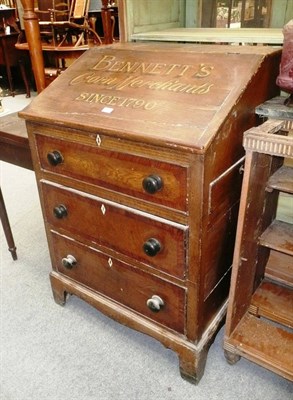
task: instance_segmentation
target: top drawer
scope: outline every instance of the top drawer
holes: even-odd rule
[[[41,167],[42,169],[79,180],[85,182],[120,192],[131,196],[149,201],[182,211],[186,211],[187,207],[187,168],[185,167],[133,155],[106,150],[99,148],[40,135],[36,135],[36,139]]]

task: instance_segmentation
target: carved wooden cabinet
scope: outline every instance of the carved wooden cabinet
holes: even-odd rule
[[[113,319],[157,339],[167,347],[178,353],[182,376],[197,383],[203,374],[208,349],[225,316],[234,243],[244,155],[241,132],[256,124],[255,106],[278,92],[275,84],[280,58],[280,50],[263,47],[198,46],[155,44],[119,44],[89,50],[33,101],[20,115],[26,119],[52,262],[51,282],[55,301],[64,305],[67,293],[77,295]]]

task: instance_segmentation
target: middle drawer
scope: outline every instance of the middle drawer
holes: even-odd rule
[[[159,218],[121,205],[62,186],[42,181],[41,186],[45,210],[45,219],[55,228],[68,232],[70,236],[78,235],[99,245],[109,248],[176,277],[181,279],[185,278],[186,250],[187,234],[188,230],[186,226]]]

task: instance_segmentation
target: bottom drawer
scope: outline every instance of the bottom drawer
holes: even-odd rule
[[[178,286],[142,271],[92,248],[90,248],[74,240],[51,231],[53,248],[52,260],[54,269],[79,283],[88,287],[130,308],[154,321],[164,325],[180,333],[184,333],[185,310],[186,292],[185,288]]]

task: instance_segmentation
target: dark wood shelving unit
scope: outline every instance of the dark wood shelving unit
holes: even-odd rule
[[[245,132],[243,144],[246,151],[246,158],[238,224],[233,264],[224,345],[225,355],[229,363],[233,364],[242,356],[292,381],[293,379],[293,226],[290,217],[287,222],[276,219],[279,194],[284,193],[290,197],[293,193],[293,168],[284,164],[284,160],[293,159],[293,137],[285,130],[289,123],[276,120],[268,120],[257,128],[253,128]]]

